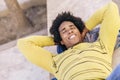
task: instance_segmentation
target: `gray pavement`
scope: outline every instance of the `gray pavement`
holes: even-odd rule
[[[49,73],[46,71],[34,65],[25,59],[24,57],[19,51],[16,45],[17,40],[10,42],[1,46],[0,47],[0,80],[49,80],[50,78]],[[42,30],[42,31],[34,33],[30,35],[27,36],[36,35],[45,35],[47,32],[47,30]]]

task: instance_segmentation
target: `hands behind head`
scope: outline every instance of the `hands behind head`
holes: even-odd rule
[[[83,41],[85,37],[87,32],[89,32],[89,30],[85,27],[82,33],[82,41]]]

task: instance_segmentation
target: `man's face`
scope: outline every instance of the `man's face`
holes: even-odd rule
[[[82,42],[81,34],[79,30],[77,28],[72,22],[68,21],[64,21],[64,23],[63,21],[59,28],[60,35],[62,39],[61,44],[66,46],[67,48],[71,47],[80,42]]]

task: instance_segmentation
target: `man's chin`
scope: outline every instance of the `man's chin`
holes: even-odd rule
[[[75,43],[70,47],[72,47],[82,42],[83,41],[80,41]]]

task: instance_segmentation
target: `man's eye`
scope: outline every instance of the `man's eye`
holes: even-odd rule
[[[66,30],[63,30],[62,33],[66,33]]]
[[[71,27],[71,29],[75,29],[75,27]]]

